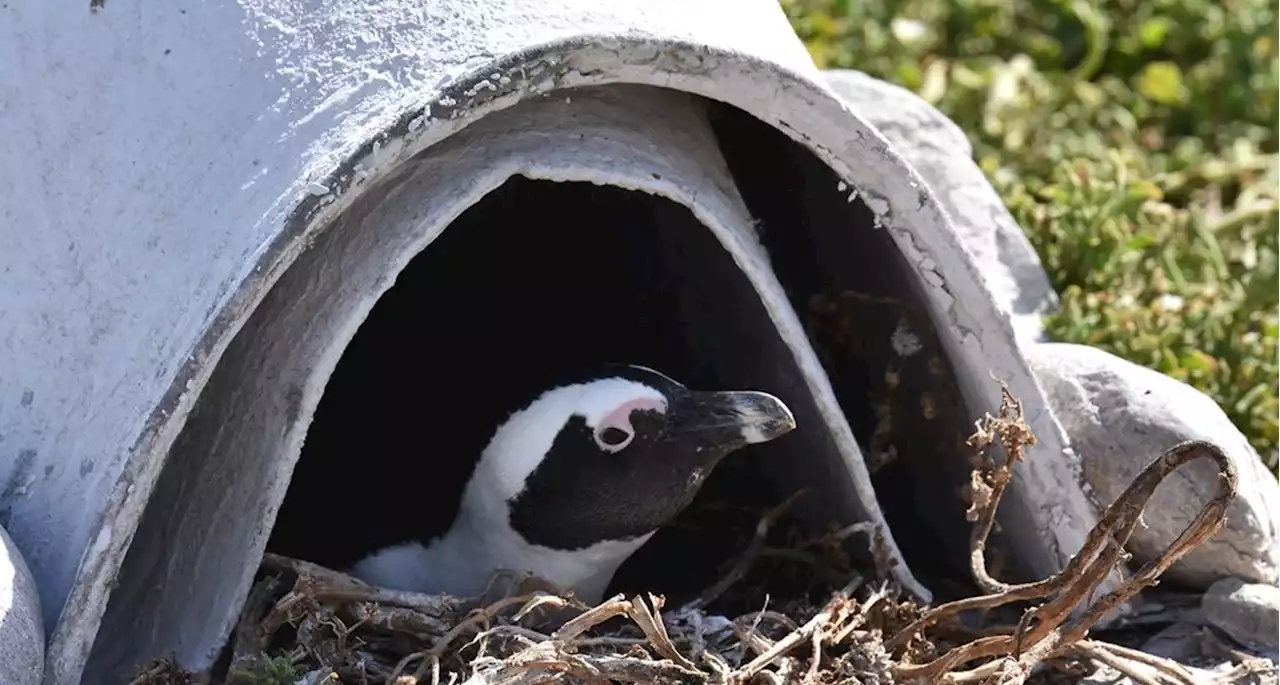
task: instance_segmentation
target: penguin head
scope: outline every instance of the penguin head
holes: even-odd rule
[[[540,547],[565,551],[581,550],[602,542],[639,540],[654,532],[690,504],[708,475],[725,456],[744,447],[770,441],[797,427],[790,409],[774,395],[752,391],[696,391],[652,369],[636,366],[606,366],[540,393],[499,427],[482,454],[463,503],[489,520],[500,518],[527,543]]]

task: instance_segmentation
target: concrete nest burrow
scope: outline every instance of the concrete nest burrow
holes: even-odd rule
[[[811,490],[794,508],[799,527],[811,536],[860,521],[884,525],[885,551],[897,580],[920,595],[916,565],[933,578],[963,578],[965,528],[962,499],[964,435],[972,417],[911,270],[872,212],[823,163],[785,135],[740,110],[673,91],[637,86],[604,86],[563,91],[488,114],[451,136],[406,156],[351,196],[339,214],[301,235],[297,256],[229,344],[172,449],[123,563],[86,670],[106,681],[166,653],[193,670],[212,667],[229,636],[264,549],[340,567],[373,526],[447,526],[474,455],[448,454],[450,418],[485,400],[492,385],[552,366],[621,361],[654,366],[694,387],[763,390],[780,396],[797,415],[797,432],[724,461],[693,508],[716,501],[760,513],[802,487]],[[687,596],[706,587],[741,550],[742,537],[678,527],[660,533],[617,574],[615,585]],[[877,460],[878,503],[861,460],[864,450]],[[845,545],[869,563],[865,536]]]

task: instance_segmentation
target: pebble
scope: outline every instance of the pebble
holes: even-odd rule
[[[1249,583],[1237,578],[1224,578],[1212,584],[1203,597],[1201,608],[1205,620],[1225,633],[1243,646],[1275,659],[1275,653],[1280,650],[1280,587],[1271,584]]]

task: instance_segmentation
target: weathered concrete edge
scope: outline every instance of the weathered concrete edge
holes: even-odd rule
[[[983,277],[999,306],[1009,317],[1020,344],[1025,346],[1047,341],[1042,318],[1057,309],[1060,303],[1041,261],[1026,234],[973,157],[972,145],[966,132],[940,110],[910,90],[853,69],[826,69],[821,74],[834,91],[887,139],[904,158],[918,170],[956,226],[959,239],[974,260],[982,264]]]

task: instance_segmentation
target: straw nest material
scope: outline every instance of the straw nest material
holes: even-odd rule
[[[1038,582],[1010,586],[992,577],[986,564],[986,541],[1013,468],[1036,438],[1023,421],[1021,404],[1006,391],[999,416],[984,416],[970,440],[980,458],[971,480],[971,572],[982,594],[930,608],[919,605],[888,582],[884,567],[868,578],[834,564],[798,599],[772,605],[765,594],[755,609],[732,618],[713,610],[765,564],[763,542],[789,503],[764,513],[739,558],[716,585],[681,607],[667,607],[661,595],[616,596],[590,607],[535,577],[498,573],[484,597],[468,599],[381,589],[307,562],[267,554],[218,676],[187,674],[164,658],[140,670],[131,685],[180,685],[208,681],[250,685],[381,684],[533,685],[538,683],[781,684],[938,682],[950,684],[1074,680],[1104,663],[1143,685],[1189,685],[1200,681],[1179,663],[1086,636],[1099,619],[1152,584],[1167,567],[1217,532],[1236,489],[1235,468],[1218,447],[1206,442],[1181,443],[1154,461],[1105,512],[1078,555],[1059,574]],[[1220,469],[1220,489],[1180,538],[1158,559],[1131,573],[1114,591],[1094,597],[1101,581],[1128,558],[1122,548],[1139,521],[1144,505],[1161,481],[1184,463],[1200,458],[1212,459]],[[1244,658],[1217,682],[1275,682],[1275,666]],[[874,553],[879,532],[855,526],[836,535],[866,532]],[[1006,458],[1000,463],[990,453],[999,444]]]

